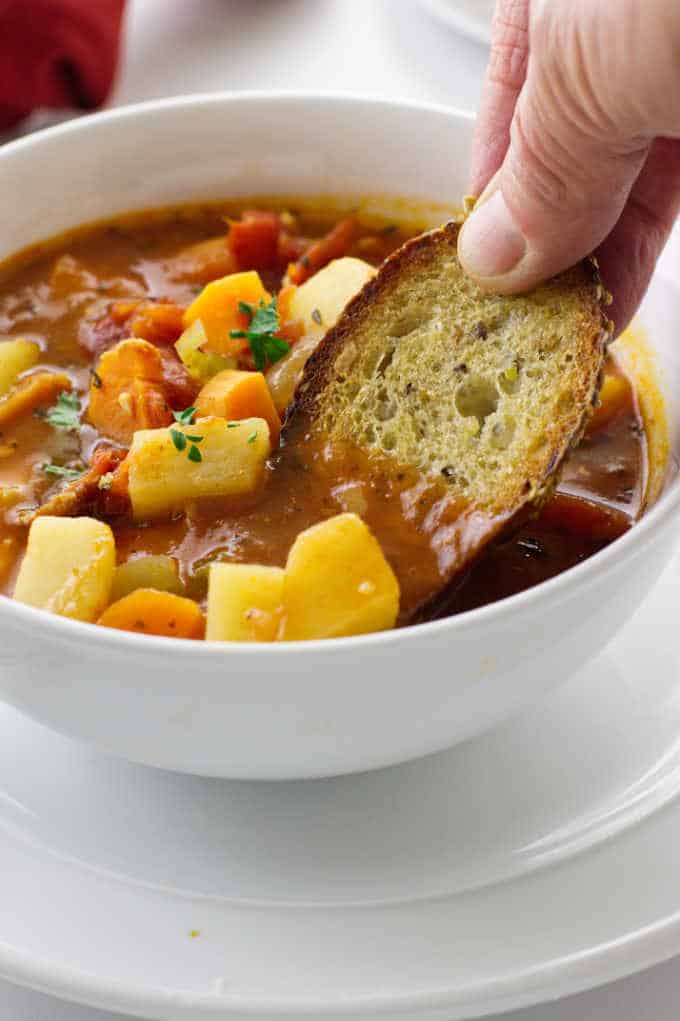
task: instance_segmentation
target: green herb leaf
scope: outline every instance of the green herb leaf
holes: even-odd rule
[[[227,424],[227,428],[230,429],[236,428],[240,427],[241,423],[239,422],[228,422]]]
[[[196,410],[195,406],[191,406],[181,411],[173,411],[173,416],[176,422],[182,425],[189,425],[193,424],[193,421]]]
[[[42,470],[48,475],[67,480],[72,480],[78,478],[84,473],[84,469],[79,469],[71,468],[50,463],[42,464]]]
[[[257,436],[257,432],[254,432],[249,436],[247,441],[249,444],[254,442],[256,440]]]
[[[185,433],[186,438],[189,442],[194,443],[198,443],[202,441],[204,437],[202,436],[189,435],[188,433]]]
[[[55,405],[49,410],[46,416],[46,421],[56,428],[66,430],[80,430],[81,426],[80,418],[81,406],[79,395],[74,391],[68,391],[60,394]]]
[[[197,446],[192,445],[188,452],[188,459],[193,462],[202,462],[202,456],[201,452]]]
[[[171,428],[170,433],[175,448],[180,452],[184,451],[187,446],[187,439],[184,433],[177,429]]]
[[[290,345],[282,338],[275,335],[280,328],[280,319],[277,307],[277,300],[276,295],[267,306],[262,299],[257,307],[241,300],[238,306],[240,311],[249,318],[249,327],[246,331],[240,330],[230,330],[230,337],[238,339],[247,339],[257,371],[264,372],[268,360],[272,365],[290,351]]]

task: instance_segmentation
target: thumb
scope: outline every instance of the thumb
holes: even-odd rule
[[[502,166],[487,187],[460,232],[458,250],[463,268],[485,288],[503,293],[525,290],[575,263],[595,249],[614,228],[647,157],[654,135],[667,128],[669,107],[659,100],[660,75],[649,72],[649,63],[621,59],[627,48],[611,47],[604,61],[602,40],[610,37],[612,15],[619,20],[612,30],[622,32],[621,18],[629,8],[636,27],[638,48],[655,52],[656,67],[670,48],[654,38],[639,40],[646,28],[627,1],[613,5],[607,0],[552,0],[532,11],[527,76],[516,106],[510,132],[510,144]],[[675,64],[672,73],[680,91],[680,75]],[[657,30],[648,24],[651,37]],[[654,124],[660,116],[664,124]]]

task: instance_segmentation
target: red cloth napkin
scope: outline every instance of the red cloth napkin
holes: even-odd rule
[[[38,107],[91,109],[104,101],[111,87],[117,64],[121,23],[125,0],[0,0],[0,129],[8,129]]]

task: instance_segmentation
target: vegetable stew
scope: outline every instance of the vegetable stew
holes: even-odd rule
[[[308,357],[350,299],[408,235],[398,225],[273,209],[186,206],[176,210],[146,213],[82,230],[25,252],[4,264],[0,278],[0,588],[6,595],[65,616],[139,633],[220,640],[264,641],[335,637],[388,628],[419,614],[442,572],[442,559],[429,527],[438,493],[421,478],[392,472],[352,451],[305,445],[292,429],[281,444],[281,420]],[[646,439],[634,387],[613,359],[608,359],[600,403],[578,448],[570,455],[557,490],[538,515],[510,537],[491,546],[427,616],[455,613],[510,595],[558,574],[606,546],[630,527],[645,507]]]

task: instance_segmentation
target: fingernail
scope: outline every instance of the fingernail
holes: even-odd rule
[[[460,232],[458,244],[458,254],[464,269],[472,276],[478,278],[490,278],[502,276],[509,272],[521,261],[526,251],[526,239],[515,224],[505,201],[500,187],[491,197],[479,204],[466,221]]]

